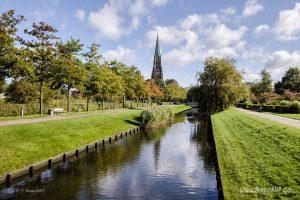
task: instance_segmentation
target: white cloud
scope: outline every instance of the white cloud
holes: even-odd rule
[[[205,26],[210,25],[216,24],[220,23],[220,20],[218,15],[214,13],[210,14],[200,15],[195,14],[187,16],[186,18],[180,21],[179,22],[180,27],[183,29],[190,29],[195,27],[202,28]]]
[[[237,12],[236,11],[235,7],[231,6],[232,7],[228,7],[226,8],[221,10],[222,13],[226,15],[233,15]]]
[[[211,45],[215,48],[222,48],[227,47],[227,46],[237,42],[240,41],[244,34],[247,30],[247,27],[244,26],[240,26],[239,28],[235,30],[231,29],[225,25],[224,24],[220,24],[213,28],[208,30],[207,37],[207,38]]]
[[[255,28],[253,32],[254,36],[257,37],[258,37],[267,32],[268,32],[269,28],[270,28],[269,25],[263,24],[265,25],[260,25]]]
[[[299,38],[300,30],[300,3],[296,3],[294,9],[288,10],[284,10],[279,13],[279,18],[275,24],[274,29],[275,35],[276,33],[276,38],[279,40],[285,41],[296,40]]]
[[[279,50],[281,51],[276,51],[274,52],[269,56],[265,66],[271,73],[276,79],[276,76],[281,75],[290,67],[296,67],[294,66],[300,67],[300,51],[295,51],[291,53],[288,52],[284,50]]]
[[[75,16],[80,22],[81,20],[81,22],[85,20],[86,15],[84,10],[80,9],[76,11]]]
[[[159,36],[159,38],[160,42],[165,44],[172,45],[177,45],[181,43],[184,38],[184,34],[183,31],[174,26],[157,26],[154,30],[148,31],[146,34],[146,38],[148,47],[153,47],[155,44],[157,33]]]
[[[159,7],[164,5],[167,4],[168,0],[152,0],[152,5]]]
[[[259,79],[260,77],[259,73],[256,73],[254,72],[250,69],[246,67],[246,68],[241,69],[240,71],[243,76],[243,77],[246,82],[254,82],[254,81]]]
[[[263,10],[264,7],[263,6],[258,0],[247,0],[247,2],[245,4],[243,12],[243,16],[247,17],[255,15],[259,12]]]
[[[88,21],[89,25],[98,31],[98,34],[107,38],[115,40],[120,38],[124,35],[128,33],[128,31],[123,27],[123,23],[125,19],[123,17],[119,16],[119,11],[121,7],[125,5],[120,1],[115,1],[111,0],[102,7],[99,11],[94,12],[90,12],[88,19]]]
[[[121,46],[118,46],[116,50],[112,50],[106,51],[103,55],[105,59],[112,60],[117,60],[128,64],[132,64],[135,60],[137,56],[136,55],[134,51],[128,48],[125,48]]]

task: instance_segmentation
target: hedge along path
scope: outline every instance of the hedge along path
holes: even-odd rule
[[[277,116],[270,114],[258,112],[247,110],[239,108],[235,108],[235,109],[246,113],[249,114],[257,116],[273,121],[296,128],[300,129],[300,121],[288,118]]]

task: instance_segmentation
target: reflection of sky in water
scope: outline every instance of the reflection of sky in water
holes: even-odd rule
[[[191,199],[216,199],[217,195],[215,179],[215,174],[213,168],[204,161],[205,154],[203,150],[206,145],[201,145],[201,140],[196,142],[191,139],[193,135],[199,128],[199,123],[184,121],[186,122],[177,123],[166,129],[156,129],[147,132],[149,133],[129,137],[127,141],[122,141],[109,147],[102,152],[89,154],[86,158],[74,162],[73,164],[60,167],[57,169],[47,170],[31,179],[26,179],[18,183],[17,186],[25,188],[36,187],[44,188],[46,192],[40,196],[56,199],[62,197],[77,199],[93,199],[97,198],[108,199]],[[36,194],[25,194],[24,199],[31,199]],[[6,196],[5,190],[0,191],[0,197]],[[12,195],[12,197],[18,197],[18,195]]]

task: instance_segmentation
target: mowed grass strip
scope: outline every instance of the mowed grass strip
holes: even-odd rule
[[[263,199],[288,198],[299,199],[300,171],[300,130],[298,129],[282,125],[275,122],[269,121],[259,117],[247,115],[248,114],[232,109],[211,116],[212,118],[213,127],[222,181],[224,194],[226,199]],[[279,191],[272,191],[272,189],[277,190]]]
[[[32,124],[27,124],[11,126],[6,126],[0,127],[0,175],[2,175],[32,164],[80,147],[92,142],[110,137],[116,133],[130,129],[137,126],[133,124],[136,123],[136,118],[139,117],[142,111],[134,109],[119,109],[115,110],[109,110],[101,112],[96,116],[81,118],[44,122]],[[182,105],[170,106],[173,112],[179,112],[188,109],[189,107]]]

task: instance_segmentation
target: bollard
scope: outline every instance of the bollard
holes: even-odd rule
[[[23,119],[24,115],[24,108],[22,108],[21,111],[21,116]]]
[[[120,136],[122,140],[122,138],[123,136],[121,132]]]
[[[118,139],[117,135],[115,135],[115,141],[119,140]]]
[[[98,145],[96,141],[95,145],[95,149],[97,149]]]
[[[52,167],[52,160],[50,158],[48,161],[48,169],[51,169]]]
[[[67,158],[65,153],[64,155],[63,153],[63,163],[65,163]]]
[[[131,135],[131,129],[129,132],[129,135]]]
[[[6,179],[5,182],[7,187],[10,187],[11,183],[11,173],[9,173],[6,175]]]
[[[90,152],[89,151],[89,146],[87,144],[86,149],[86,153]]]
[[[32,177],[33,175],[33,166],[30,166],[29,169],[29,176]]]
[[[78,159],[79,156],[79,150],[77,148],[75,154]]]
[[[102,145],[105,146],[105,140],[103,138],[102,143]]]
[[[109,143],[111,143],[111,136],[109,139]]]

